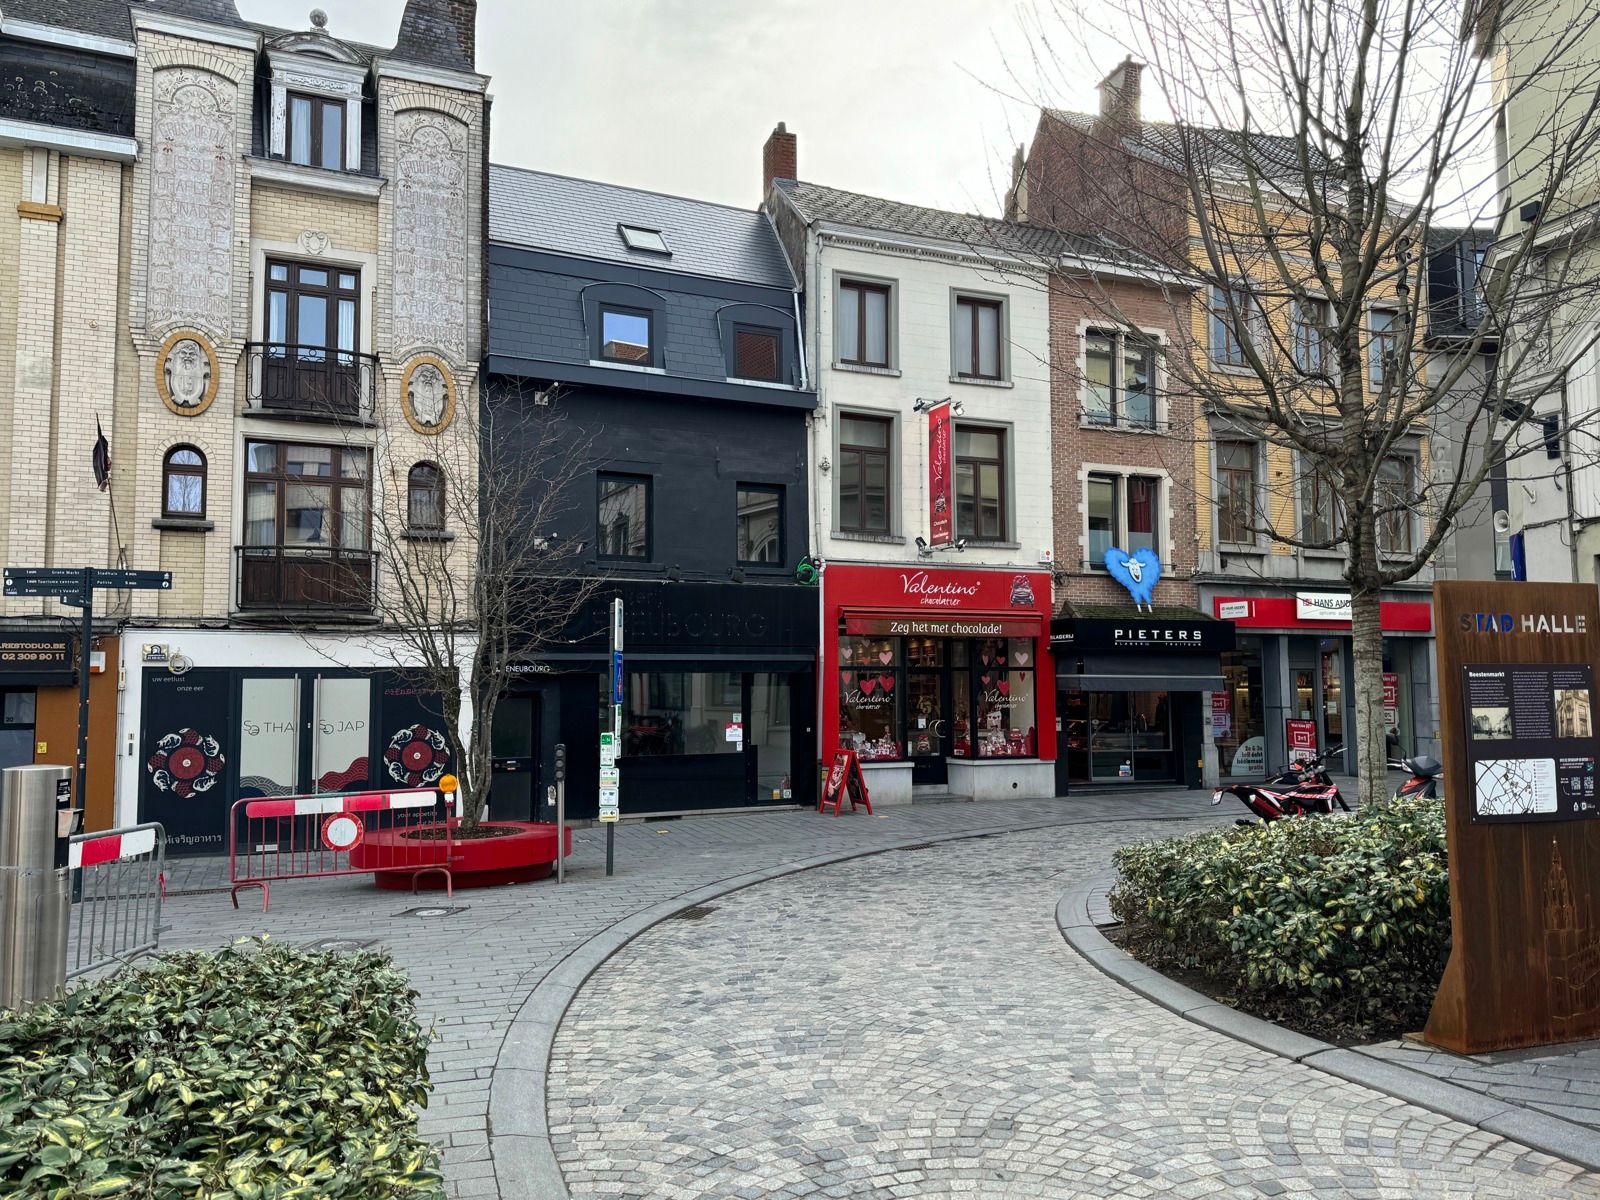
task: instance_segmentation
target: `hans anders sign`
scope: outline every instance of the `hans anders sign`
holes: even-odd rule
[[[1348,594],[1330,593],[1297,592],[1295,596],[1296,606],[1296,617],[1301,620],[1316,620],[1350,622],[1353,618],[1351,599]]]

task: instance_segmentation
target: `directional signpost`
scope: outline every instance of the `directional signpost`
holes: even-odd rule
[[[164,571],[53,567],[37,568],[5,567],[3,575],[3,594],[7,597],[55,596],[64,604],[81,608],[79,659],[79,703],[76,778],[76,806],[81,816],[86,810],[88,712],[92,638],[93,596],[94,590],[171,590],[172,573]]]
[[[620,785],[617,760],[621,738],[621,716],[624,699],[623,637],[624,612],[623,603],[620,597],[612,601],[610,629],[611,730],[600,733],[599,802],[599,820],[606,824],[606,876],[613,875],[615,823],[619,820]]]

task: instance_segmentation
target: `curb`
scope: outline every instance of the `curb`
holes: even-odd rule
[[[1104,936],[1089,914],[1090,895],[1106,886],[1104,880],[1066,892],[1056,907],[1056,924],[1067,944],[1107,976],[1182,1018],[1245,1043],[1567,1161],[1591,1171],[1600,1171],[1600,1136],[1592,1128],[1480,1093],[1395,1063],[1314,1039],[1242,1012],[1169,979],[1117,948]]]
[[[630,941],[682,910],[780,877],[905,848],[1086,824],[1104,824],[1108,819],[1099,816],[1005,824],[931,836],[910,836],[885,845],[829,853],[796,860],[706,884],[631,914],[570,951],[535,986],[510,1022],[492,1073],[487,1123],[489,1156],[501,1197],[537,1197],[541,1200],[571,1200],[547,1129],[546,1078],[556,1032],[574,996],[590,976]],[[1157,822],[1191,818],[1165,815],[1127,819]]]

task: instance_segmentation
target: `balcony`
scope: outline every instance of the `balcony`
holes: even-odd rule
[[[279,343],[247,343],[247,400],[252,411],[262,414],[312,420],[365,421],[372,415],[379,359],[374,355],[315,346]]]
[[[368,551],[274,546],[236,546],[238,562],[238,608],[242,611],[257,611],[369,613],[373,607],[377,553]]]

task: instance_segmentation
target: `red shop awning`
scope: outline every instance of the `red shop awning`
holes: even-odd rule
[[[1022,613],[910,612],[891,610],[848,610],[843,614],[846,633],[852,635],[883,636],[986,637],[1040,637],[1044,631],[1040,616]]]

